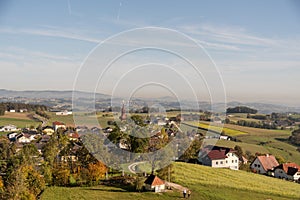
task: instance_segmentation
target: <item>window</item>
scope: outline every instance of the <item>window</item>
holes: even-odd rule
[[[234,163],[234,160],[232,160],[232,163]]]
[[[254,167],[257,167],[257,164],[254,164]]]
[[[223,164],[223,161],[220,161],[220,164]]]
[[[260,164],[256,165],[260,168]]]
[[[216,165],[218,165],[218,161],[216,161]]]
[[[235,163],[237,163],[237,160],[235,160]]]
[[[227,159],[226,161],[226,165],[228,163]]]

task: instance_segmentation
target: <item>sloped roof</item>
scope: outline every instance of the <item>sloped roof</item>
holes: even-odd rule
[[[207,155],[211,160],[214,160],[223,159],[227,158],[227,154],[232,152],[236,152],[231,148],[215,146],[209,146],[211,145],[207,146],[203,149],[204,152],[208,152]]]
[[[143,183],[153,186],[162,185],[166,183],[158,177],[152,174],[145,180],[145,182]]]
[[[278,161],[276,159],[273,155],[265,155],[263,156],[257,156],[257,158],[260,162],[265,171],[271,170],[275,167],[279,165]]]
[[[300,166],[295,163],[285,163],[280,165],[276,168],[279,168],[285,171],[286,174],[290,175],[294,176],[293,175],[299,171],[300,171]]]
[[[64,125],[66,124],[56,121],[52,123],[54,124],[52,125]]]

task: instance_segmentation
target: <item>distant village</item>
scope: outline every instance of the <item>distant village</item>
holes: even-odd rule
[[[69,140],[68,145],[58,151],[55,159],[61,163],[75,163],[80,161],[80,152],[83,148],[83,144],[80,137],[86,133],[97,133],[101,132],[106,136],[115,131],[114,126],[108,126],[104,128],[96,127],[89,127],[84,125],[73,127],[67,126],[62,122],[54,121],[51,126],[40,126],[37,128],[21,128],[11,124],[0,127],[0,132],[7,132],[7,137],[9,141],[15,145],[15,152],[22,151],[23,147],[29,144],[34,145],[40,155],[36,165],[42,165],[45,161],[44,153],[47,145],[52,137],[61,137],[62,135]],[[201,145],[202,149],[198,144],[198,149],[192,151],[198,155],[193,159],[186,157],[174,157],[174,161],[190,162],[212,167],[213,168],[226,168],[234,170],[239,170],[241,166],[249,166],[249,169],[242,169],[255,173],[296,182],[300,182],[300,166],[293,162],[281,163],[276,159],[276,155],[271,155],[267,154],[261,155],[255,155],[252,159],[250,163],[239,147],[233,149],[228,147],[207,145]],[[159,132],[153,135],[148,141],[149,145],[142,150],[146,151],[158,149],[157,144],[161,144],[161,141],[168,142],[178,134],[181,134],[178,125],[184,123],[184,119],[197,118],[197,115],[181,115],[183,116],[169,118],[165,117],[154,117],[148,121],[138,117],[134,121],[145,125],[150,124],[154,124],[165,127],[165,133]],[[145,189],[157,192],[161,192],[165,190],[165,181],[152,174],[145,182]],[[199,140],[199,138],[225,140],[234,140],[235,138],[222,134],[221,135],[216,132],[210,136],[200,135],[196,132],[188,134],[191,141]],[[130,144],[125,140],[121,138],[117,143],[109,148],[120,148],[126,150],[130,150]],[[62,116],[72,115],[72,111],[64,110],[55,112],[55,115]],[[122,121],[126,121],[127,116],[123,104],[119,119]],[[211,112],[201,116],[201,120],[208,120],[211,116]],[[18,112],[22,113],[28,110],[22,109],[17,110],[11,109],[6,112]],[[218,117],[213,117],[214,123],[222,123]],[[119,132],[126,131],[126,126],[120,128]],[[287,128],[294,124],[286,123]],[[107,124],[114,124],[112,121]],[[274,118],[270,116],[269,119]]]

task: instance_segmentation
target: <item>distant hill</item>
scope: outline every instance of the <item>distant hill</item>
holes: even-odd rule
[[[10,90],[0,89],[0,97],[17,97],[36,98],[72,98],[73,92],[72,90],[61,91],[53,90],[47,90],[37,91],[33,90],[21,91]],[[93,97],[94,93],[88,92],[76,91],[75,93],[77,98]],[[99,93],[96,93],[96,98],[107,98],[111,96]]]
[[[64,91],[48,90],[34,91],[36,90],[19,91],[0,89],[0,98],[11,98],[24,97],[30,99],[38,98],[45,99],[50,99],[54,98],[59,99],[64,99],[71,100],[74,93],[77,100],[78,99],[93,99],[95,96],[98,101],[106,105],[111,104],[111,96],[109,95],[98,93],[95,94],[91,92],[76,91],[68,90]],[[256,110],[260,113],[269,114],[273,112],[300,112],[300,107],[292,107],[281,105],[272,104],[264,103],[251,102],[247,103],[239,102],[233,101],[235,102],[227,102],[226,108],[230,107],[245,106],[249,107]],[[185,100],[179,103],[172,97],[166,96],[159,98],[132,98],[138,106],[144,105],[145,102],[159,103],[166,109],[179,109],[180,107],[183,109],[188,109],[195,108],[195,102],[191,101]],[[212,105],[208,102],[198,102],[200,110],[208,111],[212,110]],[[224,112],[224,103],[213,103],[214,111],[219,112]],[[114,101],[122,103],[123,98],[114,98]]]

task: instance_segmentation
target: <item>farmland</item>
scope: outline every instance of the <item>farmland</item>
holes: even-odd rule
[[[230,200],[239,199],[270,199],[274,200],[293,199],[300,199],[299,189],[300,191],[300,185],[298,184],[257,174],[249,173],[242,171],[234,171],[227,169],[217,169],[198,165],[183,163],[174,163],[175,177],[175,182],[187,187],[192,191],[192,195],[190,199],[205,200],[210,200],[226,199]],[[100,185],[102,186],[88,187],[74,187],[70,188],[58,187],[50,187],[46,189],[41,198],[43,200],[58,199],[56,200],[79,199],[118,199],[122,200],[129,199],[139,199],[148,200],[163,199],[167,200],[172,199],[182,199],[181,195],[181,191],[174,191],[158,194],[147,192],[133,192],[117,187]],[[259,187],[256,186],[259,182]]]
[[[236,136],[246,134],[246,132],[244,131],[239,130],[227,127],[221,127],[214,125],[210,125],[206,122],[207,123],[203,122],[200,123],[196,121],[189,121],[185,123],[195,126],[198,126],[202,128],[211,130],[216,131],[220,133],[222,132],[227,135],[232,136]]]
[[[16,125],[17,127],[21,128],[26,127],[30,127],[31,125],[36,127],[37,126],[41,123],[37,121],[33,120],[30,113],[5,113],[5,115],[4,116],[0,116],[0,126],[4,126],[10,124]]]

